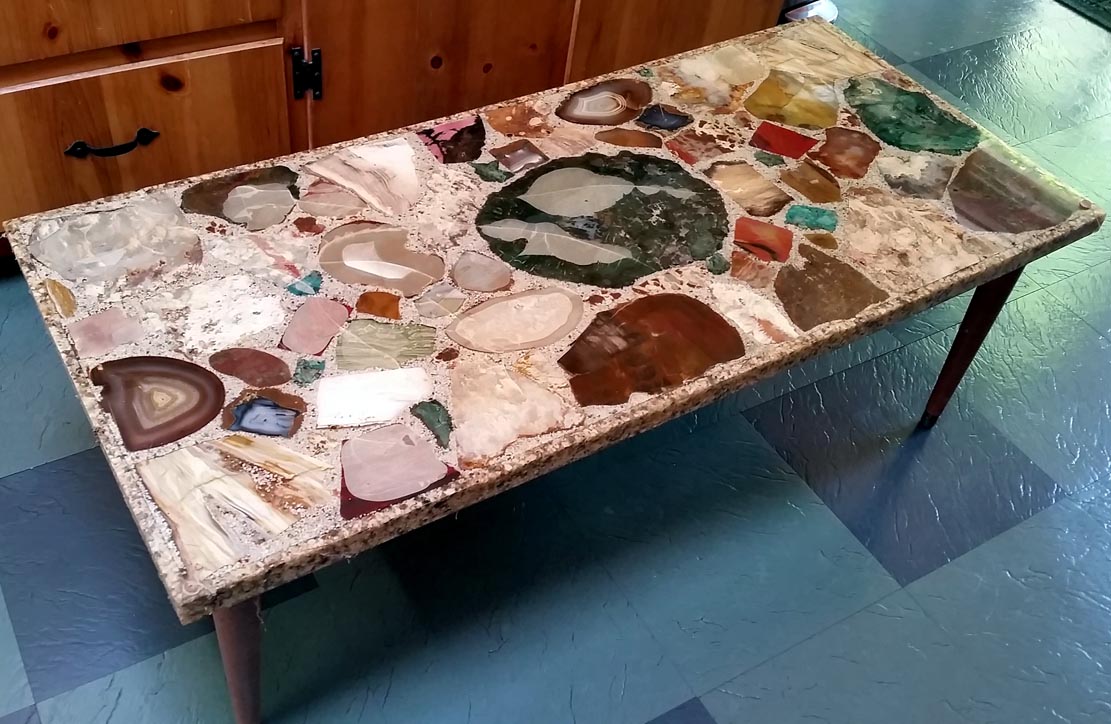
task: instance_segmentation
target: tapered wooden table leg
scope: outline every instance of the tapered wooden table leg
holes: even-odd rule
[[[235,717],[236,724],[261,724],[261,694],[260,690],[261,670],[261,626],[260,603],[257,597],[231,607],[218,609],[212,614],[230,698]]]
[[[965,374],[1002,309],[1023,271],[1021,268],[980,286],[976,290],[927,404],[926,409],[919,423],[919,427],[925,429],[933,428]]]

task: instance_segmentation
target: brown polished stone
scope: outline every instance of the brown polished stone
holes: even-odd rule
[[[746,212],[755,216],[767,217],[776,214],[793,199],[745,161],[715,163],[706,173],[723,192],[744,208]]]
[[[626,78],[619,78],[605,81],[570,95],[556,110],[556,115],[564,120],[574,123],[592,125],[619,125],[637,118],[641,110],[652,101],[652,88],[643,81]]]
[[[819,247],[830,250],[835,250],[838,246],[836,238],[832,234],[823,232],[818,232],[814,233],[809,233],[804,235],[807,240],[813,244]]]
[[[132,451],[144,450],[174,442],[203,428],[219,413],[224,401],[225,387],[215,374],[197,365],[179,359],[149,356],[124,358],[103,363],[91,371],[90,378],[94,384],[103,387],[102,402],[114,419],[125,447]]]
[[[888,299],[887,293],[877,287],[860,272],[851,266],[807,245],[800,245],[799,253],[807,262],[801,269],[786,265],[776,278],[774,288],[791,320],[805,332],[829,321],[853,318],[868,306]]]
[[[486,122],[495,130],[507,136],[516,137],[544,137],[551,133],[552,129],[547,120],[547,113],[539,111],[532,103],[522,102],[513,105],[502,107],[485,115]]]
[[[663,148],[663,139],[657,135],[646,131],[622,128],[614,128],[597,132],[594,137],[600,141],[614,145],[625,147],[658,148]]]
[[[368,314],[389,319],[401,319],[400,308],[400,299],[398,295],[386,292],[371,291],[361,294],[356,303],[356,312]]]
[[[826,142],[810,153],[811,157],[821,162],[837,176],[844,178],[860,179],[866,175],[871,164],[881,150],[880,144],[867,134],[860,131],[835,127],[826,129]]]
[[[744,282],[755,288],[763,289],[771,287],[778,273],[778,265],[773,265],[757,258],[748,252],[736,249],[731,256],[730,276]]]
[[[782,181],[802,194],[811,201],[815,203],[831,203],[840,201],[842,197],[839,183],[829,172],[808,160],[804,160],[798,167],[782,171],[780,177]]]
[[[264,351],[247,348],[229,348],[211,355],[209,359],[209,365],[218,372],[235,377],[254,387],[271,387],[281,385],[292,379],[292,374],[287,364],[279,358]]]
[[[559,364],[571,375],[570,384],[576,398],[581,405],[615,405],[625,403],[633,392],[656,393],[676,386],[701,374],[714,365],[742,357],[746,351],[737,330],[706,304],[685,295],[666,293],[641,298],[611,310],[600,312],[560,359]]]

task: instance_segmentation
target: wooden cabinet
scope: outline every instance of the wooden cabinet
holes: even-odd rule
[[[770,26],[777,17],[783,0],[369,0],[0,0],[0,136],[6,141],[0,155],[6,193],[0,195],[0,220],[403,126],[561,85]],[[319,99],[292,99],[293,72],[288,51],[295,45],[322,50],[323,93]],[[119,155],[74,157],[63,152],[78,140],[95,149],[122,151],[142,127],[159,132],[157,140]]]
[[[0,199],[0,218],[10,218],[31,209],[50,208],[279,155],[290,151],[286,105],[283,40],[278,38],[117,67],[13,87],[0,91],[0,137],[21,140],[0,152],[0,175],[9,180]],[[158,138],[121,155],[100,157],[90,152],[82,159],[63,153],[78,141],[101,152],[133,141],[141,128],[157,131]]]

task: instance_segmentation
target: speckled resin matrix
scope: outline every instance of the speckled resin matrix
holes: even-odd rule
[[[584,83],[409,129],[8,223],[21,265],[181,620],[188,621],[358,552],[581,457],[1014,269],[1098,229],[1103,213],[830,26],[816,21],[790,25]]]

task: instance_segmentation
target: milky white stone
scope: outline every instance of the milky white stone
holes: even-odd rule
[[[522,350],[553,343],[569,333],[578,323],[582,316],[583,304],[579,297],[562,288],[552,287],[492,299],[468,311],[448,328],[447,333],[455,341],[469,348],[485,352],[498,353]]]
[[[181,335],[184,347],[190,351],[208,355],[221,349],[238,346],[238,342],[248,336],[285,323],[286,315],[279,298],[261,294],[247,275],[237,275],[203,282],[192,287],[155,297],[143,304],[147,310],[156,314],[172,310],[186,310],[182,319],[173,314],[167,324]]]
[[[392,421],[415,403],[430,398],[433,391],[431,378],[426,371],[420,368],[405,368],[392,370],[374,371],[321,378],[319,383],[317,397],[317,427],[345,427]]]
[[[753,338],[767,345],[779,341],[772,338],[765,327],[759,323],[762,321],[781,331],[783,337],[796,337],[800,332],[791,320],[769,299],[761,295],[746,285],[722,280],[714,282],[712,288],[717,310]]]
[[[345,442],[340,453],[346,487],[352,495],[366,501],[387,502],[415,495],[448,475],[448,467],[438,459],[435,448],[404,425],[394,424],[375,429]]]

